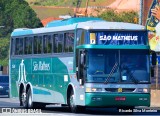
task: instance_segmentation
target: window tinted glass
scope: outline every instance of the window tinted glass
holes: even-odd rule
[[[23,53],[23,39],[21,38],[16,38],[16,55],[22,55]]]
[[[25,37],[24,42],[24,54],[32,54],[32,37]]]
[[[12,38],[11,41],[11,55],[15,55],[15,39]]]
[[[54,34],[53,37],[53,51],[54,53],[58,53],[58,43],[57,45],[58,38],[58,34]]]
[[[57,42],[58,46],[58,53],[64,52],[63,51],[63,34],[59,34],[59,37]]]
[[[40,36],[35,36],[34,39],[34,54],[41,54],[42,52],[42,37]]]
[[[64,45],[64,52],[73,52],[74,40],[74,33],[70,33],[72,32],[68,33],[65,33],[64,36],[65,40]]]
[[[43,49],[44,53],[51,53],[52,51],[52,44],[51,35],[44,35],[43,38]]]

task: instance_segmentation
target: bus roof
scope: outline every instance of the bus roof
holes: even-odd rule
[[[96,20],[101,21],[103,20],[99,18],[89,17],[80,17],[78,18],[73,18],[61,20],[55,21],[53,21],[47,24],[46,27],[53,27],[62,26],[69,25],[82,22],[91,21]]]
[[[123,30],[121,29],[128,30],[141,30],[145,29],[145,27],[141,25],[129,23],[119,22],[108,22],[98,18],[90,18],[85,17],[81,18],[74,18],[63,20],[62,20],[51,22],[45,27],[32,29],[23,28],[19,29],[15,29],[12,33],[11,36],[19,36],[28,35],[37,34],[46,33],[62,31],[73,30],[76,28],[87,29],[100,29],[115,30]]]

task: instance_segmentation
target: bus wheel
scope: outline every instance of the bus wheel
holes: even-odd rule
[[[27,104],[27,108],[32,108],[33,106],[32,95],[30,87],[29,90],[27,92],[26,98]]]
[[[71,112],[75,113],[80,112],[81,112],[85,111],[85,107],[83,106],[81,106],[75,105],[75,96],[73,90],[72,90],[70,94],[69,101],[69,105]]]
[[[70,94],[69,101],[69,105],[71,112],[72,112],[76,113],[77,111],[77,106],[75,104],[75,100],[74,95],[75,97],[73,90],[72,90]]]
[[[41,109],[45,108],[46,104],[42,103],[33,102],[31,89],[29,87],[29,89],[27,93],[27,100],[26,98],[27,104],[27,108],[41,108]]]
[[[26,107],[27,106],[26,95],[25,91],[23,91],[20,96],[20,106]]]

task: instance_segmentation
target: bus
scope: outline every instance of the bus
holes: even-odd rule
[[[46,27],[31,29],[26,28],[16,29],[12,32],[11,37],[9,64],[10,90],[11,97],[18,97],[20,102],[20,106],[23,106],[27,108],[35,108],[39,107],[42,108],[49,104],[60,104],[63,106],[69,106],[72,112],[77,112],[81,109],[85,109],[87,107],[114,107],[133,108],[136,106],[150,106],[150,50],[147,33],[146,29],[142,25],[120,22],[108,22],[98,18],[88,17],[81,17],[77,18],[73,18],[55,21],[48,23]]]

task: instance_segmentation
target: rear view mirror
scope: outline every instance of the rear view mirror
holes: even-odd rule
[[[82,53],[80,57],[80,63],[83,64],[84,64],[84,54]]]

